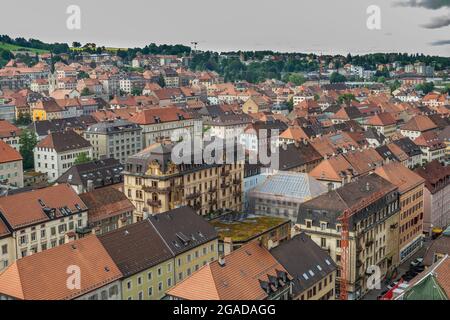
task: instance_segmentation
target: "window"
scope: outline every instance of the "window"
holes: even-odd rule
[[[170,287],[172,286],[172,280],[173,279],[169,278],[167,280],[167,286]]]
[[[158,284],[158,291],[162,291],[163,289],[163,284],[164,283],[160,282]]]
[[[1,249],[2,254],[4,255],[8,253],[8,248],[6,244],[2,246]]]
[[[127,284],[127,289],[130,290],[131,290],[132,286],[132,282],[130,281],[128,281]]]
[[[142,285],[142,277],[138,277],[137,280],[138,285]]]
[[[321,238],[321,247],[324,248],[326,247],[326,238]]]
[[[153,287],[149,287],[148,290],[148,296],[152,296],[153,294]]]
[[[148,272],[148,273],[147,277],[150,282],[152,279],[152,272]]]

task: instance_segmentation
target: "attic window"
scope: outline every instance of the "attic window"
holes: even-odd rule
[[[304,272],[303,277],[305,280],[309,280],[309,278],[307,274],[305,273]]]
[[[325,259],[325,261],[327,265],[331,265],[330,261],[327,259]]]
[[[322,271],[322,269],[320,265],[317,265],[317,269],[320,271]]]

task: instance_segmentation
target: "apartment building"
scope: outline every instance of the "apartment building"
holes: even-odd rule
[[[142,128],[135,123],[120,119],[116,119],[98,123],[90,126],[84,133],[84,138],[89,141],[93,148],[93,157],[96,159],[115,158],[124,164],[129,156],[141,151],[142,143]]]
[[[0,274],[0,300],[121,300],[120,280],[122,274],[96,236],[92,235],[87,237],[26,257],[15,262]],[[79,287],[75,286],[77,276],[80,277]]]
[[[14,148],[15,150],[20,151],[20,146],[19,142],[21,131],[20,129],[11,123],[5,120],[0,119],[0,140],[4,142]]]
[[[412,171],[401,164],[396,162],[393,162],[376,169],[374,172],[398,187],[400,208],[398,230],[398,257],[394,260],[393,264],[402,263],[421,248],[423,243],[424,206],[424,198],[423,196],[425,180],[417,174]]]
[[[221,163],[207,161],[202,153],[206,145],[196,153],[192,152],[181,164],[172,163],[172,151],[176,144],[165,142],[151,145],[135,155],[129,157],[125,166],[124,177],[124,192],[136,208],[135,217],[139,220],[153,214],[161,213],[182,206],[191,206],[199,215],[206,215],[221,208],[225,208],[237,211],[241,211],[244,169],[244,160],[237,159],[234,163],[227,164],[222,158]],[[194,159],[201,159],[201,164],[195,164]]]
[[[90,232],[86,228],[88,220],[87,207],[70,186],[66,185],[59,185],[31,191],[20,193],[3,197],[0,198],[0,219],[6,227],[10,235],[8,251],[12,255],[8,260],[10,265],[16,260],[63,244],[70,240],[73,240]]]
[[[111,158],[108,159],[96,160],[72,166],[61,176],[56,181],[57,184],[68,184],[79,194],[91,191],[95,189],[111,186],[116,186],[122,184],[123,180],[122,173],[124,167],[118,160]]]
[[[0,185],[5,185],[15,187],[23,187],[24,183],[23,168],[23,159],[20,153],[15,149],[6,143],[0,140]]]
[[[182,207],[149,218],[107,234],[100,236],[100,240],[112,258],[119,266],[123,274],[122,285],[122,295],[124,300],[158,300],[164,297],[166,291],[202,267],[218,259],[218,236],[215,229],[188,207]]]
[[[349,253],[347,281],[349,299],[359,299],[369,290],[367,286],[368,271],[370,267],[374,266],[379,268],[382,277],[395,268],[393,264],[395,249],[389,246],[390,242],[397,237],[398,229],[399,200],[397,187],[386,180],[375,174],[370,174],[329,192],[304,203],[300,206],[297,224],[299,229],[309,235],[316,244],[328,251],[333,260],[340,266],[341,256],[341,235],[342,225],[340,219],[345,209],[358,210],[350,217],[349,226]],[[337,273],[337,284],[340,280],[340,269]]]
[[[34,149],[34,156],[35,170],[38,172],[46,173],[50,182],[54,181],[75,164],[77,157],[84,153],[90,158],[93,159],[93,149],[90,143],[74,131],[65,131],[63,132],[52,132],[47,137],[40,141]]]
[[[181,129],[185,130],[186,134],[190,134],[192,139],[195,137],[201,137],[203,128],[202,120],[193,118],[192,115],[177,107],[158,107],[143,110],[137,113],[128,120],[139,125],[142,129],[142,148],[148,147],[150,145],[163,139],[170,139],[175,131]]]
[[[88,216],[88,226],[97,236],[120,228],[133,223],[133,218],[134,206],[126,196],[119,190],[110,186],[103,188],[97,189],[78,195],[80,197],[89,209]]]
[[[414,171],[423,178],[425,179],[424,198],[424,232],[429,235],[432,233],[433,229],[442,230],[450,225],[450,166],[441,164],[436,160]]]

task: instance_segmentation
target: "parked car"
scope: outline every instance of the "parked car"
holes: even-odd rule
[[[423,258],[416,258],[415,260],[411,261],[410,266],[413,267],[422,266],[423,264]]]

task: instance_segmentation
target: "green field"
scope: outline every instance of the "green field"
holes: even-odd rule
[[[50,51],[40,49],[28,48],[15,45],[6,43],[0,42],[0,48],[11,51],[29,51],[35,53],[41,54],[42,53],[47,53]]]

